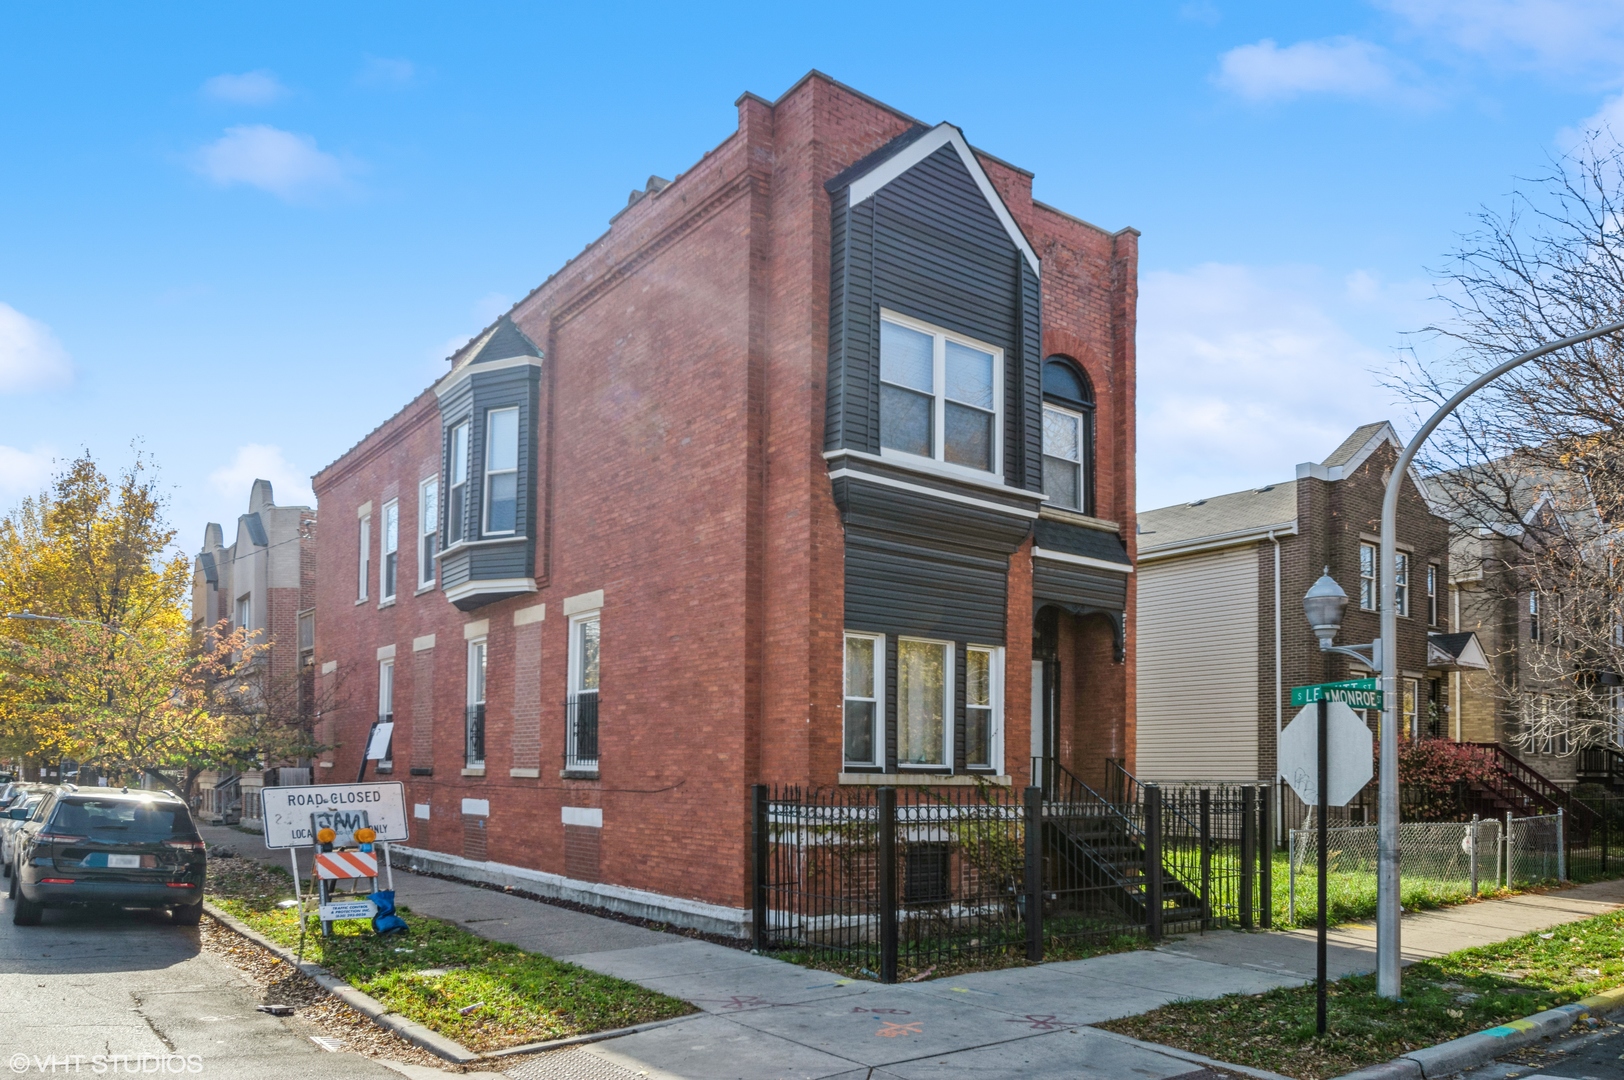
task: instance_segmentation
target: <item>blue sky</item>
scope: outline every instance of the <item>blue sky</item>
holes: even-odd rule
[[[929,122],[952,120],[982,148],[1035,171],[1037,197],[1103,226],[1141,229],[1139,504],[1145,508],[1289,477],[1295,461],[1321,458],[1358,422],[1401,415],[1377,379],[1409,332],[1435,318],[1430,275],[1478,205],[1504,206],[1516,177],[1538,173],[1586,125],[1624,116],[1624,4],[1575,0],[1392,0],[1319,4],[1191,1],[1156,4],[957,5],[814,4],[704,10],[672,5],[260,5],[9,5],[0,10],[0,507],[13,503],[84,446],[114,468],[136,439],[161,465],[184,549],[196,550],[205,520],[234,521],[257,474],[273,479],[281,503],[309,497],[307,480],[443,371],[446,354],[596,237],[647,175],[679,173],[734,129],[739,92],[775,97],[813,66]]]

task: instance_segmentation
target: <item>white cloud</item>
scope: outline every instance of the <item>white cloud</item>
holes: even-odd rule
[[[273,487],[273,496],[277,505],[316,505],[308,473],[288,462],[280,446],[252,443],[239,447],[230,463],[212,471],[208,479],[210,487],[227,511],[216,521],[235,521],[237,515],[247,512],[248,500],[254,479],[269,480]]]
[[[28,391],[66,384],[72,377],[72,365],[68,354],[47,325],[29,317],[0,301],[0,393]]]
[[[1615,0],[1377,0],[1378,4],[1400,17],[1414,29],[1440,38],[1465,51],[1528,66],[1570,73],[1577,67],[1599,62],[1615,73],[1624,49],[1624,7]]]
[[[369,56],[365,60],[361,69],[356,78],[357,83],[363,86],[387,89],[400,89],[412,84],[416,76],[416,66],[408,59],[373,57]]]
[[[1326,93],[1350,97],[1384,97],[1399,90],[1392,60],[1381,47],[1354,37],[1337,37],[1297,43],[1281,48],[1272,38],[1234,48],[1221,55],[1217,84],[1248,100],[1258,101],[1288,99],[1306,93]]]
[[[53,452],[47,448],[38,446],[31,450],[26,450],[0,445],[0,494],[9,498],[18,498],[38,494],[47,484],[51,478],[54,458]]]
[[[1138,505],[1147,509],[1291,479],[1296,462],[1322,459],[1357,425],[1381,419],[1400,420],[1402,413],[1373,372],[1391,368],[1399,331],[1421,325],[1420,285],[1386,285],[1367,272],[1355,271],[1337,283],[1310,267],[1257,268],[1209,263],[1185,272],[1153,271],[1142,274],[1138,327]]]
[[[333,155],[318,149],[314,138],[265,125],[244,125],[228,128],[221,138],[201,148],[195,155],[194,166],[200,174],[222,187],[243,184],[261,189],[289,200],[344,185],[352,168]]]
[[[1572,127],[1560,129],[1556,137],[1556,143],[1565,152],[1574,150],[1592,133],[1606,134],[1610,133],[1620,141],[1624,143],[1624,94],[1619,94],[1605,100],[1597,112]]]
[[[223,74],[214,76],[204,81],[200,90],[204,96],[213,100],[232,104],[249,105],[263,105],[272,103],[286,96],[290,92],[271,71],[262,69],[238,74]]]

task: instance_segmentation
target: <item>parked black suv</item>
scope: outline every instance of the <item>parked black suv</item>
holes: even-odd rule
[[[55,791],[20,827],[10,846],[14,854],[10,891],[14,924],[38,925],[44,907],[93,904],[170,909],[175,924],[196,925],[201,917],[206,854],[187,805],[172,793],[110,788],[83,789],[66,788]]]

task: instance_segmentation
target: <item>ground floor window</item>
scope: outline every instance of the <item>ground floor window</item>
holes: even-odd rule
[[[844,648],[844,682],[843,755],[846,766],[874,767],[883,764],[881,756],[882,739],[879,730],[880,702],[883,692],[884,636],[847,633]]]
[[[897,761],[900,766],[943,767],[952,763],[951,746],[952,709],[949,690],[953,684],[951,643],[902,638],[898,642],[897,683]]]
[[[465,753],[466,765],[471,768],[483,767],[485,760],[485,723],[487,642],[481,637],[468,643],[467,703]]]
[[[1419,694],[1419,679],[1405,678],[1402,682],[1402,729],[1413,741],[1421,737],[1418,714]]]
[[[1001,764],[1002,650],[988,647],[969,646],[966,651],[965,696],[966,705],[965,728],[965,763],[968,768],[996,770]]]

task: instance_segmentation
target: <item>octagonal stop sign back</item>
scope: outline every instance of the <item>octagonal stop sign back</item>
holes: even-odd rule
[[[1365,723],[1346,703],[1331,700],[1328,704],[1328,770],[1327,805],[1344,807],[1373,777],[1374,752],[1373,734]],[[1279,750],[1279,772],[1302,801],[1309,806],[1317,805],[1317,779],[1317,704],[1311,704],[1301,709],[1281,734]]]

